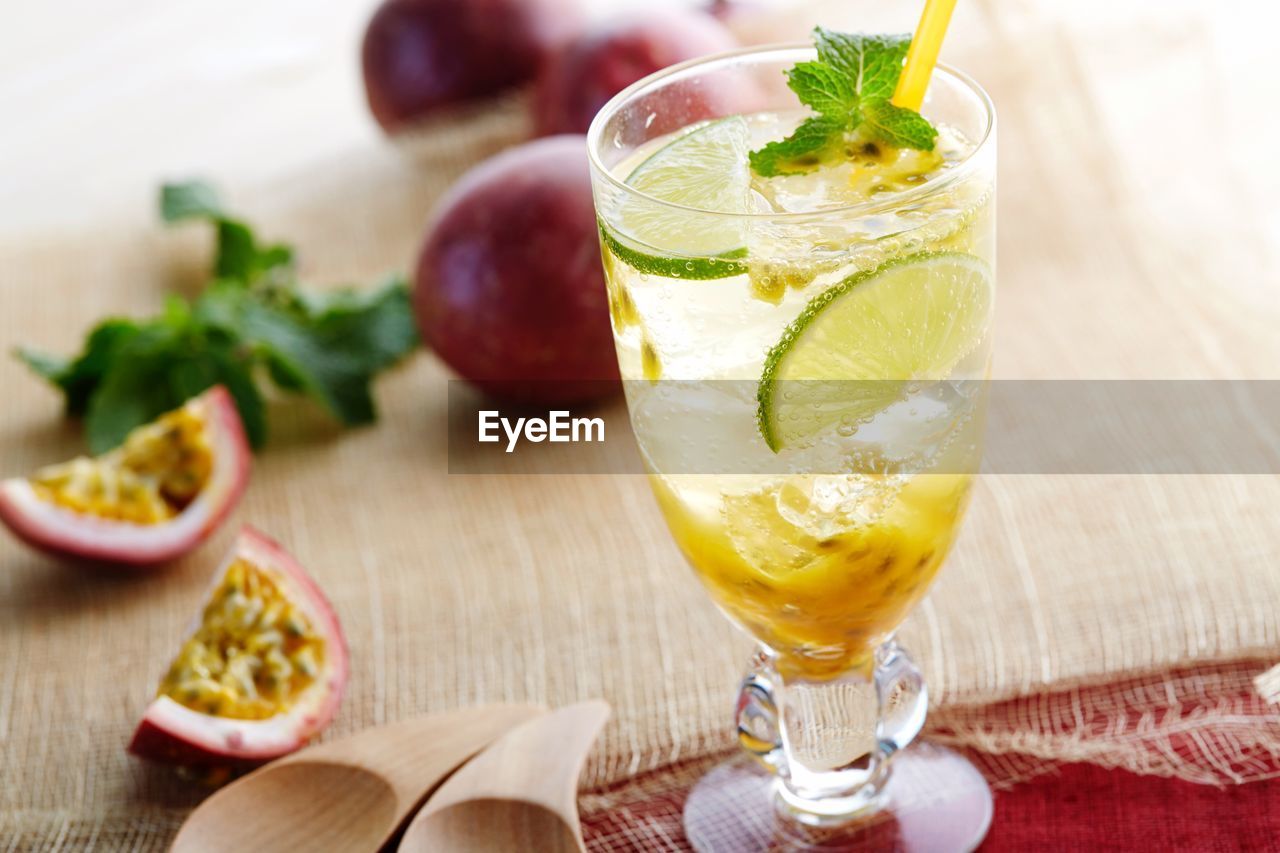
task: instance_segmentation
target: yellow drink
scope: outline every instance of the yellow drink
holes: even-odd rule
[[[766,179],[727,175],[748,191],[746,224],[730,226],[714,220],[662,223],[675,246],[652,245],[629,233],[623,216],[613,234],[606,199],[604,254],[618,353],[636,431],[660,506],[684,554],[721,608],[773,652],[782,675],[821,680],[855,670],[870,671],[872,650],[886,640],[925,591],[952,544],[977,462],[983,402],[979,386],[988,369],[994,232],[990,173],[950,175],[974,148],[958,131],[942,126],[937,150],[925,153],[854,141],[842,155],[805,174]],[[623,182],[667,157],[670,170],[697,159],[681,150],[679,140],[704,133],[702,147],[758,144],[787,134],[800,119],[796,114],[766,113],[695,126],[648,143],[616,166],[612,175]],[[776,401],[806,392],[803,380],[849,380],[862,385],[834,385],[831,394],[859,397],[832,416],[765,412],[760,383],[773,364],[799,382],[781,382]],[[740,241],[744,252],[703,251],[701,266],[678,263],[697,239],[725,249]],[[819,339],[828,356],[794,355],[791,340]],[[843,318],[814,301],[835,290]],[[732,271],[704,264],[707,256],[721,256]],[[636,217],[636,231],[653,230],[650,219]],[[774,421],[777,434],[763,435],[762,419]],[[644,260],[662,253],[670,264]],[[834,408],[817,398],[816,409]]]
[[[788,523],[771,504],[800,489],[794,481],[766,484],[749,495],[725,495],[712,512],[702,512],[687,490],[682,495],[669,479],[655,474],[651,479],[661,506],[679,546],[719,604],[753,636],[779,654],[778,667],[783,674],[822,679],[869,667],[871,651],[889,636],[926,589],[948,551],[967,498],[970,479],[964,475],[919,475],[893,488],[892,505],[877,519],[820,539]],[[758,525],[758,550],[746,553],[733,529]]]
[[[713,853],[781,849],[976,849],[992,815],[990,792],[980,774],[963,758],[935,745],[914,743],[924,726],[929,698],[922,674],[892,634],[935,576],[956,536],[980,459],[994,306],[995,116],[990,101],[974,82],[949,68],[929,70],[949,0],[929,0],[923,39],[814,30],[814,48],[787,46],[745,50],[678,66],[633,85],[604,107],[587,135],[616,344],[634,432],[662,511],[684,555],[721,610],[759,642],[734,703],[734,726],[749,760],[722,762],[693,787],[683,820],[692,847]]]

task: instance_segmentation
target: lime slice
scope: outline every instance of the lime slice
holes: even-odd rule
[[[626,238],[601,225],[603,241],[619,259],[645,273],[677,278],[708,279],[746,273],[744,238],[741,222],[731,217],[702,216],[635,197],[622,197],[615,221]],[[748,159],[749,135],[747,123],[740,115],[711,122],[668,143],[635,168],[626,181],[629,186],[660,200],[705,211],[741,214],[747,210],[750,181]]]
[[[972,350],[986,330],[993,299],[993,278],[990,267],[978,257],[957,253],[924,253],[888,261],[874,270],[853,275],[814,298],[768,354],[757,393],[759,429],[771,450],[803,444],[832,427],[861,424],[906,396],[908,383],[945,379],[960,360]]]

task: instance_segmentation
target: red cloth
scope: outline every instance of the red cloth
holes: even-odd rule
[[[1221,788],[1103,768],[1088,764],[1070,764],[995,795],[995,820],[979,853],[1003,853],[1027,851],[1038,853],[1084,853],[1172,851],[1179,853],[1229,853],[1280,850],[1280,779]],[[590,851],[638,851],[644,853],[690,850],[680,826],[686,791],[628,798],[626,805],[584,814],[584,829]],[[693,762],[708,769],[717,759]]]
[[[1280,851],[1280,779],[1220,788],[1102,768],[1088,764],[1073,764],[996,795],[994,822],[980,853],[1015,851],[1173,851],[1180,853],[1225,853],[1239,851]]]

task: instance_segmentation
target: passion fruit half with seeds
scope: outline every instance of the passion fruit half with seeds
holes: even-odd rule
[[[323,593],[298,562],[277,543],[247,526],[216,574],[203,610],[165,675],[130,744],[129,752],[148,760],[194,768],[244,767],[272,760],[299,748],[328,725],[337,711],[349,673],[348,650],[337,616]]]
[[[0,520],[25,542],[51,553],[129,565],[152,565],[175,559],[193,549],[217,528],[237,504],[247,486],[251,454],[236,406],[226,389],[218,385],[171,412],[133,430],[119,447],[95,458],[81,457],[39,470],[33,476],[0,481]]]

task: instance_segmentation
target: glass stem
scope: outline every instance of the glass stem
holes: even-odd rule
[[[852,671],[836,679],[818,681],[780,675],[773,656],[764,649],[756,654],[742,683],[736,712],[740,744],[776,774],[779,804],[800,821],[817,824],[839,822],[875,809],[888,776],[892,757],[911,743],[923,727],[927,706],[927,692],[921,674],[903,650],[891,639],[876,650],[869,671]]]

